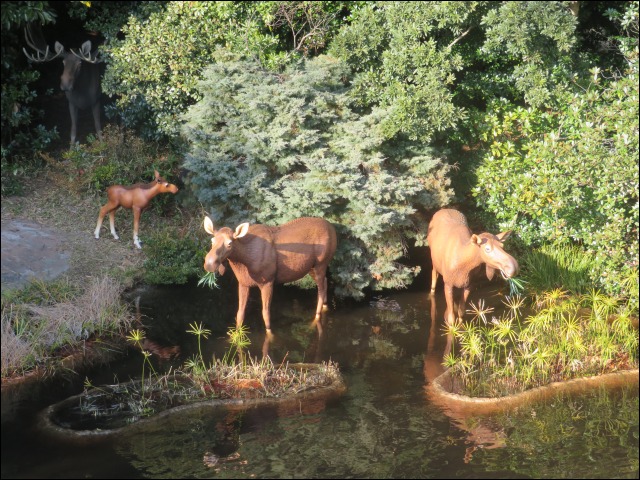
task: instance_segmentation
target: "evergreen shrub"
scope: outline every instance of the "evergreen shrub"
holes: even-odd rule
[[[189,186],[217,225],[234,227],[246,221],[275,225],[303,216],[323,216],[337,227],[339,239],[338,250],[329,270],[337,295],[361,298],[364,288],[400,288],[409,284],[420,269],[403,266],[399,261],[405,253],[409,241],[425,242],[428,217],[425,212],[449,204],[452,194],[447,176],[449,167],[422,146],[399,136],[388,138],[381,127],[390,112],[381,108],[359,112],[349,100],[350,72],[344,63],[327,56],[301,61],[280,74],[266,71],[257,62],[241,60],[220,49],[213,64],[204,71],[199,93],[202,99],[187,112],[184,132],[191,146],[185,161]]]

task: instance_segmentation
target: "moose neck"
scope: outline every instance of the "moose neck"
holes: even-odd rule
[[[144,194],[146,201],[143,207],[146,207],[153,198],[160,193],[162,193],[160,188],[160,184],[154,181],[150,183],[148,188],[140,189]]]

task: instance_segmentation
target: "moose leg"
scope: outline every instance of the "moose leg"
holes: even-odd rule
[[[453,286],[445,283],[445,296],[446,300],[447,308],[445,315],[445,319],[447,326],[453,326],[455,321],[455,306],[454,301]]]
[[[69,100],[69,108],[71,119],[71,138],[70,142],[72,145],[75,144],[76,138],[77,129],[77,125],[78,107],[73,104]]]
[[[430,293],[433,294],[435,293],[436,286],[438,274],[435,268],[433,268],[432,271],[431,291]]]
[[[135,246],[139,249],[141,248],[140,241],[139,242],[138,232],[141,213],[141,209],[139,208],[134,206],[133,208],[132,206],[134,217],[133,238]]]
[[[322,310],[324,311],[328,311],[327,293],[328,291],[328,281],[325,275],[324,282],[324,288],[323,305]]]
[[[109,200],[100,210],[95,231],[94,232],[95,239],[99,239],[100,231],[103,222],[104,216],[108,213],[110,214],[111,230],[112,234],[114,234],[114,229],[113,222],[111,219],[111,215],[114,215],[117,208],[117,206],[114,206]],[[115,236],[116,240],[119,237]]]
[[[96,227],[94,233],[95,238],[99,240],[100,231],[103,221],[103,219],[107,212],[105,211],[106,205],[100,209]]]
[[[466,304],[470,293],[470,289],[468,288],[464,288],[463,295],[462,299],[460,301],[458,311],[458,317],[461,322],[466,309]]]
[[[246,307],[249,295],[249,287],[239,284],[238,289],[238,299],[239,305],[236,318],[236,325],[238,329],[243,324],[244,320]]]
[[[96,132],[99,139],[102,140],[101,119],[101,105],[99,101],[94,105],[93,104],[92,110]]]
[[[109,212],[110,228],[111,233],[114,238],[114,239],[118,240],[120,238],[119,237],[116,232],[115,227],[115,217],[116,209],[114,209]]]
[[[316,312],[314,322],[319,321],[321,317],[321,311],[328,311],[327,299],[328,283],[326,276],[326,268],[322,269],[313,269],[309,272],[312,277],[316,283],[318,288],[318,292]]]
[[[270,319],[270,306],[272,298],[274,285],[273,283],[266,283],[260,288],[261,292],[262,304],[262,314],[266,329],[267,334],[270,335],[271,334]]]

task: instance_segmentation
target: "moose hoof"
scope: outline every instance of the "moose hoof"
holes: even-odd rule
[[[322,309],[323,312],[325,312],[329,311],[329,308],[327,304],[323,304]]]

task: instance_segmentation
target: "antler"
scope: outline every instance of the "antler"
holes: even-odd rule
[[[50,61],[61,55],[64,51],[64,47],[58,42],[55,43],[56,54],[54,54],[49,51],[49,47],[44,40],[40,31],[36,32],[35,37],[29,25],[25,30],[25,38],[27,45],[34,49],[37,55],[38,56],[30,55],[23,46],[23,51],[29,60],[40,63]],[[44,50],[43,47],[47,47]]]
[[[73,49],[70,49],[70,52],[77,57],[82,60],[91,63],[99,63],[103,60],[98,58],[98,52],[96,51],[92,57],[91,50],[91,41],[88,40],[82,44],[81,48],[79,49],[77,54]]]

